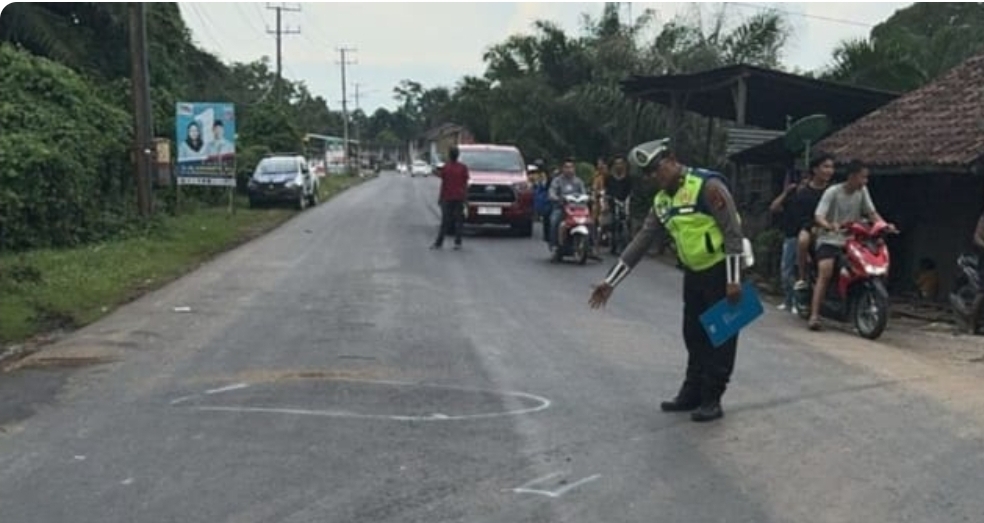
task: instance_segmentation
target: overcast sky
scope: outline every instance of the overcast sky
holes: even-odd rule
[[[465,74],[480,75],[484,70],[482,55],[485,49],[513,33],[530,32],[533,20],[550,19],[572,34],[581,32],[581,13],[599,16],[604,3],[283,3],[238,3],[180,3],[180,9],[196,43],[226,62],[249,62],[266,55],[273,61],[276,55],[275,37],[266,31],[275,29],[276,12],[267,6],[284,5],[301,11],[282,11],[282,28],[301,32],[282,36],[284,77],[305,81],[312,92],[326,97],[332,110],[341,108],[341,73],[337,48],[343,46],[357,49],[347,60],[357,62],[346,69],[350,110],[355,105],[354,85],[360,83],[360,108],[369,113],[381,106],[394,109],[393,88],[403,78],[415,79],[427,87],[442,85],[451,87]],[[842,39],[867,36],[872,27],[909,3],[728,3],[727,10],[739,18],[771,6],[784,10],[794,30],[782,60],[789,66],[812,70],[828,65],[833,48]],[[647,8],[657,9],[659,24],[691,10],[692,3],[623,3],[623,13],[637,17]],[[707,16],[722,4],[709,3],[700,5]]]

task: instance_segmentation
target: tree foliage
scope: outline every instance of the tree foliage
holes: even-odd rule
[[[0,43],[5,42],[0,93],[0,156],[3,160],[0,199],[0,249],[71,245],[119,234],[128,228],[130,202],[134,200],[129,146],[132,140],[132,95],[130,78],[127,4],[71,3],[18,3],[6,7],[0,20]],[[155,135],[173,139],[176,101],[227,101],[235,104],[238,122],[238,170],[248,172],[265,151],[302,151],[304,132],[341,135],[342,119],[321,96],[313,96],[302,82],[283,81],[277,98],[276,77],[266,57],[251,63],[223,64],[217,57],[195,46],[177,4],[149,3],[146,7],[152,111]]]
[[[512,35],[489,47],[483,56],[487,68],[481,77],[464,76],[451,90],[441,87],[426,90],[413,80],[405,80],[395,90],[402,112],[413,123],[395,134],[406,140],[425,129],[449,120],[469,128],[479,141],[517,144],[526,156],[554,161],[573,155],[593,163],[595,158],[623,154],[636,142],[669,134],[667,111],[651,104],[639,105],[625,98],[618,83],[633,74],[670,74],[692,72],[740,62],[775,68],[788,34],[788,26],[778,12],[766,11],[734,23],[723,10],[711,14],[708,25],[698,9],[689,15],[673,19],[654,32],[656,13],[648,10],[634,20],[621,20],[617,3],[607,3],[598,19],[586,14],[582,18],[583,31],[578,35],[571,35],[549,20],[536,20],[530,33]],[[706,123],[688,114],[683,123],[681,149],[696,155],[690,159],[715,164],[723,152],[720,139],[711,140],[715,150],[706,155]]]
[[[984,51],[984,3],[918,3],[898,11],[888,19],[873,28],[868,38],[847,40],[841,43],[833,53],[833,61],[824,73],[825,78],[866,87],[903,92],[915,89],[931,81],[968,58]]]
[[[132,184],[126,166],[131,134],[130,118],[127,113],[101,99],[79,74],[55,62],[35,57],[5,44],[0,47],[0,107],[0,186],[0,249],[15,249],[71,245],[100,239],[120,228],[131,214],[128,195]]]

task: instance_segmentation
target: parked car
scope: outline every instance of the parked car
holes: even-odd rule
[[[410,170],[411,177],[424,176],[424,177],[428,176],[432,173],[432,169],[427,163],[422,160],[415,160],[412,164]]]
[[[288,154],[272,154],[262,159],[258,164],[248,184],[248,191],[250,207],[254,207],[264,203],[292,203],[302,210],[308,205],[315,206],[318,202],[318,191],[319,181],[317,176],[312,175],[307,162],[302,155]]]
[[[527,177],[526,163],[518,149],[514,146],[482,144],[459,144],[460,157],[459,161],[468,167],[470,175],[467,197],[468,197],[465,225],[508,225],[522,237],[532,237],[534,216],[533,191]]]

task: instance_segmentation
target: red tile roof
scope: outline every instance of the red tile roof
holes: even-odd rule
[[[966,61],[933,82],[906,94],[865,116],[818,143],[816,148],[832,154],[840,160],[857,159],[874,166],[891,167],[968,167],[978,160],[984,160],[984,53]]]

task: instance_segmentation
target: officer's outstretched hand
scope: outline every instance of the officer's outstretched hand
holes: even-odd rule
[[[603,282],[595,286],[589,301],[589,303],[592,309],[597,309],[604,306],[612,295],[614,288],[606,283]]]
[[[739,303],[741,299],[742,293],[741,285],[733,283],[727,284],[726,293],[727,298],[730,304],[735,305]]]

